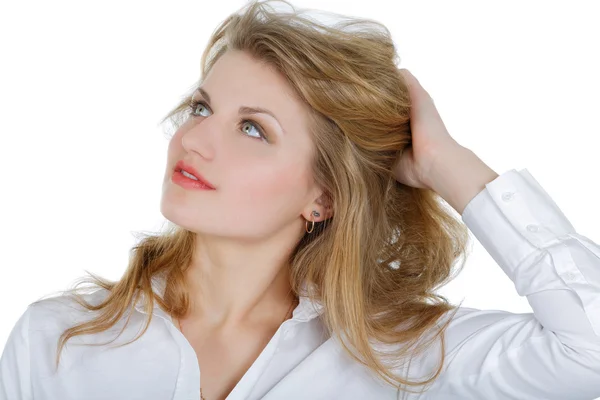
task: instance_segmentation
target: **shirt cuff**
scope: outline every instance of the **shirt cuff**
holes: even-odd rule
[[[474,235],[513,282],[519,295],[524,296],[546,290],[564,289],[573,291],[579,298],[596,334],[600,337],[600,281],[598,267],[600,263],[600,246],[588,239],[576,233],[575,229],[558,206],[527,169],[517,170],[511,169],[485,185],[484,189],[469,202],[462,213],[462,219]],[[577,263],[573,260],[583,249],[587,258],[577,257]],[[549,254],[551,258],[546,262]]]

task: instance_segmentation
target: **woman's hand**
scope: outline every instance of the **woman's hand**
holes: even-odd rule
[[[417,79],[406,69],[399,69],[408,84],[412,105],[410,119],[410,124],[412,135],[412,145],[404,151],[402,155],[396,163],[393,171],[396,180],[406,185],[418,188],[432,189],[431,172],[435,162],[445,153],[456,150],[461,147],[449,134],[439,114],[429,93],[422,87]]]
[[[462,214],[467,205],[480,191],[484,189],[486,184],[497,178],[498,174],[487,165],[469,149],[458,144],[449,134],[428,92],[423,88],[415,77],[406,69],[399,70],[406,79],[409,86],[410,96],[412,101],[411,116],[412,147],[405,150],[396,163],[394,169],[394,174],[397,180],[404,184],[418,188],[430,189],[436,192],[458,212]]]

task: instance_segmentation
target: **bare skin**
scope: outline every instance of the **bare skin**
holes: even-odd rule
[[[283,319],[278,320],[268,319],[264,324],[248,325],[239,325],[230,329],[208,326],[198,319],[192,320],[188,318],[182,322],[183,333],[195,350],[201,370],[202,394],[205,399],[224,399],[234,388],[261,353],[277,330]],[[296,306],[297,301],[290,296],[290,307],[286,312],[284,319],[291,317],[291,308]]]
[[[191,309],[181,320],[182,331],[196,352],[201,372],[202,394],[206,400],[225,399],[262,351],[297,300],[291,295],[288,268],[289,255],[304,234],[306,220],[318,222],[330,217],[333,213],[322,201],[322,191],[313,180],[310,163],[313,147],[308,128],[308,106],[295,96],[282,75],[243,52],[229,51],[219,59],[201,85],[211,99],[196,91],[193,99],[204,103],[193,108],[193,115],[178,130],[170,141],[161,202],[161,213],[170,221],[197,234],[197,245],[193,261],[186,273],[190,287]],[[170,181],[175,164],[182,159],[197,170],[216,190],[189,190]],[[263,113],[237,115],[240,106],[259,107],[272,111],[276,118]],[[311,216],[312,211],[319,212],[319,217]],[[261,128],[268,140],[261,138]]]

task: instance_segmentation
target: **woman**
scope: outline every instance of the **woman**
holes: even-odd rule
[[[172,224],[170,231],[144,238],[133,250],[128,269],[117,283],[94,276],[89,280],[101,289],[90,293],[76,290],[31,304],[14,327],[0,361],[0,399],[394,399],[400,395],[410,399],[589,399],[600,395],[600,246],[579,234],[527,170],[496,173],[449,135],[428,93],[407,70],[397,70],[395,49],[386,29],[373,21],[355,20],[330,28],[296,13],[275,12],[268,2],[254,2],[221,23],[203,54],[200,84],[168,116],[178,128],[170,141],[160,211]],[[453,306],[433,291],[449,280],[458,259],[464,262],[468,241],[468,226],[532,305],[533,315]],[[462,215],[463,225],[443,203]]]

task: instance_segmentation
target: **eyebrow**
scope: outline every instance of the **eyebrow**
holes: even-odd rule
[[[257,114],[261,113],[269,115],[275,119],[284,133],[286,132],[283,126],[277,118],[274,113],[267,109],[259,107],[240,106],[238,110],[238,114],[246,114],[244,115],[253,114]],[[210,96],[201,86],[196,89],[210,104],[211,101]]]

